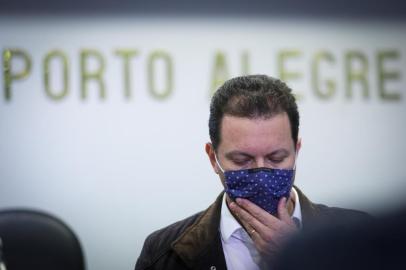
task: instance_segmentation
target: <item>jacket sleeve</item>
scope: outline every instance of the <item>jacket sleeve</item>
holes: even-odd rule
[[[151,243],[152,245],[151,235],[147,237],[145,241],[139,257],[137,260],[135,267],[135,270],[138,270],[153,269],[149,266],[151,266],[151,257],[153,253],[152,252],[152,248]]]

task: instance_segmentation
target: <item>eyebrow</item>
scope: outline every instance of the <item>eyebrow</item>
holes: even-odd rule
[[[289,151],[285,149],[278,149],[276,150],[269,154],[267,155],[273,156],[271,155],[282,154],[288,155],[289,153]]]
[[[230,159],[234,156],[240,155],[251,158],[254,156],[248,154],[248,153],[243,152],[236,150],[229,152],[225,154],[225,157],[229,159]]]
[[[241,151],[235,150],[230,152],[229,152],[225,154],[225,157],[229,159],[233,157],[233,156],[240,155],[247,157],[252,158],[253,156],[247,153]],[[266,155],[267,156],[272,156],[278,154],[283,154],[288,155],[289,153],[290,152],[285,149],[281,148],[282,149],[278,149]]]

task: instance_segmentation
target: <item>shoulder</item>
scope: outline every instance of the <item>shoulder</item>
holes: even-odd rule
[[[373,219],[373,217],[369,214],[365,212],[357,210],[337,207],[331,207],[321,204],[314,204],[314,206],[317,210],[319,218],[325,220],[329,222],[341,222],[345,223],[349,222],[350,223],[360,221],[367,221]]]
[[[145,241],[140,255],[137,261],[135,269],[147,269],[163,256],[170,252],[172,243],[182,235],[186,230],[189,227],[196,222],[196,221],[203,212],[199,212],[182,220],[176,222],[172,224],[158,230],[152,233],[147,237]]]
[[[342,208],[338,207],[331,207],[321,204],[313,204],[315,215],[307,219],[304,228],[308,231],[317,231],[324,227],[335,227],[341,230],[345,230],[359,223],[368,223],[374,220],[375,218],[369,214],[358,210]]]
[[[157,248],[165,249],[167,247],[169,248],[174,240],[175,240],[189,227],[198,219],[202,212],[200,212],[193,215],[162,228],[152,233],[146,238],[146,242],[153,242],[154,246]]]
[[[369,214],[361,211],[356,210],[337,207],[332,207],[324,205],[325,204],[314,203],[307,198],[301,190],[295,187],[296,192],[297,191],[299,198],[304,226],[308,228],[318,224],[326,224],[347,225],[345,224],[361,221],[367,221],[374,219]]]
[[[187,269],[187,261],[197,256],[199,251],[206,248],[209,243],[213,242],[213,239],[217,237],[216,234],[220,220],[221,204],[223,196],[223,192],[221,192],[215,201],[205,210],[188,217],[154,232],[147,237],[135,267],[136,270],[147,269]]]

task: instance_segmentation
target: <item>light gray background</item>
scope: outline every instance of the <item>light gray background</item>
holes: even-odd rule
[[[406,170],[404,163],[406,128],[405,80],[405,24],[401,22],[368,20],[348,21],[343,19],[223,18],[101,16],[91,17],[35,17],[3,16],[0,21],[0,48],[18,47],[25,49],[32,57],[33,69],[28,79],[13,84],[13,101],[0,100],[0,207],[31,207],[51,212],[65,220],[77,233],[84,247],[88,269],[132,269],[145,238],[152,231],[205,208],[213,201],[222,188],[204,153],[204,144],[209,140],[207,127],[210,81],[215,52],[221,50],[226,53],[231,77],[241,74],[240,56],[243,51],[249,51],[252,73],[276,74],[276,55],[281,50],[289,48],[301,49],[303,57],[290,62],[289,68],[303,72],[303,79],[289,83],[305,97],[299,104],[302,119],[300,135],[303,139],[303,147],[299,157],[296,183],[313,200],[331,205],[376,211],[384,206],[396,205],[403,198]],[[107,99],[103,102],[98,99],[96,89],[84,103],[79,97],[79,53],[82,48],[97,48],[106,59]],[[70,93],[62,102],[48,100],[43,89],[42,60],[46,53],[55,48],[63,50],[68,56],[70,64]],[[148,54],[159,49],[167,51],[174,61],[174,94],[166,100],[159,101],[147,94],[146,65]],[[371,98],[365,102],[358,92],[351,101],[345,99],[343,54],[350,49],[360,50],[369,58]],[[323,72],[337,80],[337,95],[325,103],[314,96],[310,83],[310,63],[312,55],[320,49],[330,50],[337,62]],[[401,93],[401,102],[384,102],[377,96],[375,52],[387,48],[399,50],[401,56],[399,61],[392,62],[387,68],[398,70],[402,75],[401,79],[388,87]],[[136,48],[141,54],[132,62],[133,100],[125,101],[122,94],[122,62],[113,54],[116,48]],[[163,82],[158,73],[158,83]]]

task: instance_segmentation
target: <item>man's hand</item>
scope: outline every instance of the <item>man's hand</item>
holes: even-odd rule
[[[288,212],[286,204],[286,198],[282,197],[278,204],[278,215],[279,219],[270,214],[258,206],[246,199],[237,198],[236,202],[231,202],[229,206],[231,210],[241,223],[252,239],[258,251],[267,258],[272,259],[275,255],[275,254],[292,234],[298,230],[294,222]]]

